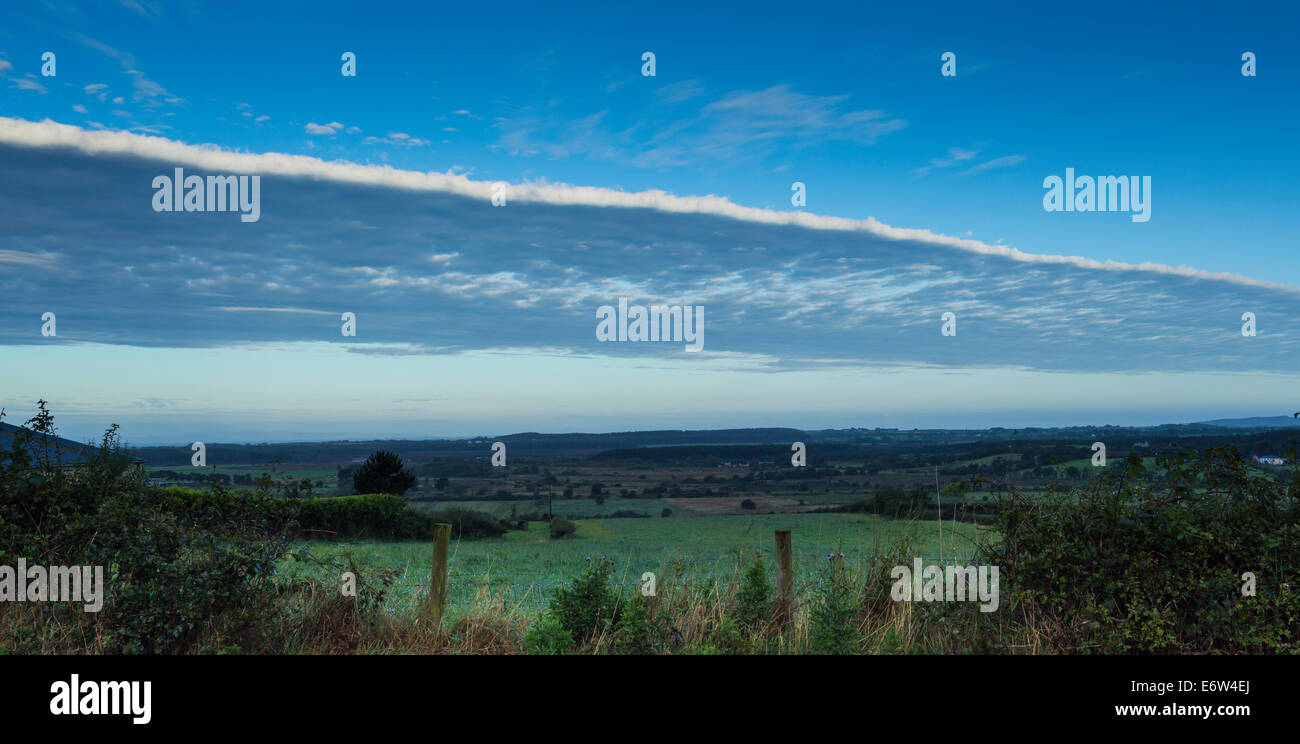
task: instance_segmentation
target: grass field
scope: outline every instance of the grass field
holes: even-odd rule
[[[544,607],[553,591],[584,569],[587,560],[605,556],[615,561],[617,585],[631,592],[644,571],[654,572],[661,587],[680,576],[693,581],[731,580],[758,550],[774,574],[773,531],[791,529],[796,573],[800,580],[811,579],[826,561],[825,554],[843,552],[850,563],[861,562],[908,533],[927,561],[950,560],[969,561],[979,529],[975,525],[944,523],[941,544],[938,522],[910,522],[856,514],[760,514],[728,517],[599,519],[577,521],[577,538],[551,541],[545,522],[529,523],[529,530],[512,532],[497,540],[453,541],[449,553],[449,614],[462,613],[482,590],[529,614]],[[363,574],[366,569],[393,569],[397,573],[386,603],[393,612],[412,612],[421,600],[429,579],[431,543],[350,541],[330,542],[313,541],[301,545],[330,566],[301,561],[285,562],[284,574],[331,578],[347,570],[345,556],[352,555]]]

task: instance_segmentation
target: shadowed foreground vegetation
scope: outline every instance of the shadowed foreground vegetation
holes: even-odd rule
[[[393,495],[287,500],[274,494],[147,487],[110,429],[94,461],[74,470],[34,458],[22,441],[0,456],[0,565],[104,565],[107,597],[101,613],[86,613],[75,603],[0,602],[0,651],[21,654],[114,653],[642,653],[1295,653],[1300,647],[1300,598],[1293,587],[1300,562],[1299,478],[1282,482],[1253,473],[1233,447],[1161,454],[1154,476],[1137,456],[1082,485],[1027,497],[1012,489],[1000,495],[988,526],[946,524],[942,543],[935,522],[850,513],[577,522],[573,534],[537,525],[512,525],[469,510],[431,514],[414,510]],[[984,614],[975,602],[895,602],[891,570],[920,556],[928,563],[994,565],[1000,568],[1000,606]],[[422,619],[431,524],[452,521],[457,537],[451,556],[453,595],[446,621],[436,626]],[[789,619],[779,612],[770,542],[773,528],[793,529],[798,567]],[[54,431],[45,411],[27,423],[36,438]],[[340,591],[345,571],[356,576],[355,597]],[[654,572],[654,597],[641,593],[644,572]]]

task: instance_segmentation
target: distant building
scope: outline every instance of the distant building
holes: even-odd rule
[[[1282,466],[1287,464],[1286,458],[1270,455],[1257,456],[1259,455],[1253,457],[1259,464],[1275,466]]]
[[[74,469],[86,465],[98,455],[99,448],[84,443],[80,443],[61,437],[30,432],[22,427],[0,422],[0,452],[12,452],[15,441],[21,438],[26,439],[24,447],[35,463],[46,461],[53,462],[66,469]],[[138,468],[143,467],[144,461],[139,458],[133,458],[133,462]]]
[[[1149,442],[1145,440],[1138,442],[1134,442],[1132,446],[1134,448],[1149,448]]]

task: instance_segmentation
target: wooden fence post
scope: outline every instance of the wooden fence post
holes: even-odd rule
[[[426,609],[428,618],[435,625],[440,624],[442,619],[447,590],[447,555],[451,524],[447,523],[438,523],[435,527],[435,537],[433,551],[431,579]]]
[[[793,587],[794,581],[792,564],[791,543],[791,535],[789,530],[775,530],[775,543],[778,567],[777,588],[777,616],[780,624],[788,624],[791,620],[793,604]]]

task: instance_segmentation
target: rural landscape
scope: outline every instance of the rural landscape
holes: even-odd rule
[[[513,435],[459,440],[390,440],[205,446],[206,467],[195,467],[190,447],[125,447],[113,429],[94,447],[59,438],[49,411],[20,427],[8,426],[10,448],[0,451],[0,562],[76,563],[99,560],[110,566],[108,604],[96,615],[58,604],[0,603],[0,633],[8,653],[626,653],[647,654],[826,653],[1295,653],[1300,603],[1289,589],[1300,552],[1295,448],[1297,429],[1284,417],[1143,428],[1101,427],[1008,430],[764,429]],[[891,595],[891,570],[918,560],[931,565],[994,564],[1001,570],[1001,606],[989,615],[962,603],[901,602]],[[1259,577],[1248,597],[1240,588],[1246,571]],[[448,526],[439,560],[439,524]]]
[[[928,734],[990,729],[1003,739],[1140,720],[1167,738],[1176,720],[1294,724],[1290,658],[1300,654],[1300,270],[1297,256],[1300,4],[1115,3],[1065,9],[1041,4],[774,2],[343,3],[326,0],[34,0],[0,8],[0,669],[0,716],[65,739],[142,732],[387,736],[396,725],[436,738],[444,721],[497,727],[518,717],[560,733],[677,727],[678,708],[705,709],[687,728],[704,737],[866,716],[919,722]]]

